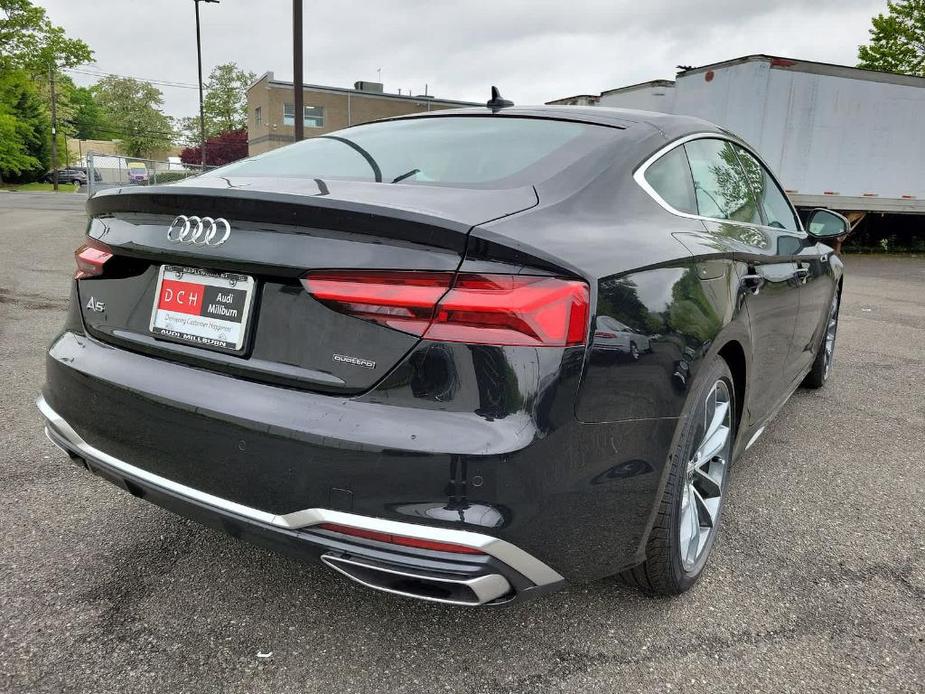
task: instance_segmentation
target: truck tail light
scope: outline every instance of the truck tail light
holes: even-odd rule
[[[585,344],[589,311],[589,291],[586,283],[576,280],[542,276],[486,274],[460,274],[453,280],[453,273],[431,273],[407,271],[325,271],[308,273],[301,282],[313,297],[344,313],[376,322],[392,328],[438,341],[505,346],[570,346]]]

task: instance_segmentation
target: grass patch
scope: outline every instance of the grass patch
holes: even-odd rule
[[[4,184],[0,185],[0,190],[7,190],[13,192],[54,192],[53,184],[38,182],[23,184]],[[59,188],[58,192],[65,193],[74,193],[74,184],[69,184],[59,183]]]

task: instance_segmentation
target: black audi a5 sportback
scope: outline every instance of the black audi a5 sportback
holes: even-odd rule
[[[77,463],[135,495],[238,536],[300,555],[312,555],[361,584],[389,592],[455,604],[499,603],[614,574],[651,593],[672,594],[687,590],[701,574],[717,534],[731,465],[800,384],[821,387],[832,366],[843,264],[821,240],[846,232],[845,218],[822,209],[811,212],[806,230],[772,174],[750,146],[723,129],[693,118],[601,108],[509,107],[434,112],[359,125],[284,147],[173,185],[100,191],[89,200],[86,242],[76,252],[77,269],[67,322],[47,353],[47,383],[38,402],[49,437]]]

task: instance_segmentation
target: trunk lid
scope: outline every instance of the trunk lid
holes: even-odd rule
[[[323,392],[351,394],[368,390],[413,348],[419,337],[340,313],[311,298],[299,282],[307,271],[329,269],[456,271],[462,261],[469,231],[476,225],[527,209],[538,203],[533,187],[491,190],[297,179],[237,179],[201,177],[177,185],[104,191],[89,200],[89,236],[109,246],[113,252],[102,276],[77,280],[84,323],[94,337],[136,351],[252,379]],[[206,292],[201,315],[225,296],[229,309],[218,307],[223,313],[234,313],[242,326],[243,343],[239,351],[170,339],[170,332],[153,335],[155,302],[164,307],[164,283],[187,282],[213,282]],[[225,242],[217,245],[182,243],[167,238],[168,229],[177,215],[227,220],[230,230]],[[213,279],[229,273],[238,280]],[[209,273],[200,277],[190,270]]]

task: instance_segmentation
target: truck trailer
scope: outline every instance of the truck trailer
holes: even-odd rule
[[[602,92],[596,103],[601,106],[632,108],[698,116],[728,129],[752,144],[775,171],[797,208],[827,207],[846,213],[856,222],[868,213],[925,215],[925,78],[766,55],[752,55],[709,65],[682,69],[673,80],[658,80]]]

